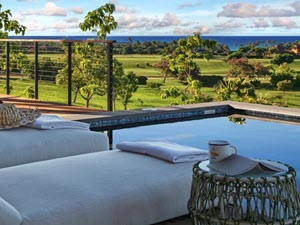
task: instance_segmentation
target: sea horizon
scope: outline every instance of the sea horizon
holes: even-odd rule
[[[216,40],[218,43],[227,45],[231,51],[236,51],[240,45],[245,45],[251,43],[260,42],[261,45],[266,44],[269,46],[275,45],[280,43],[284,44],[285,43],[291,43],[296,41],[300,41],[300,35],[296,36],[262,36],[230,35],[219,36],[209,35],[202,35],[203,40],[211,39]],[[130,38],[133,42],[150,42],[154,41],[161,42],[165,42],[169,43],[173,41],[178,41],[179,39],[187,37],[182,35],[123,35],[125,36],[117,35],[109,35],[106,40],[113,40],[117,43],[128,43]],[[9,36],[8,39],[26,39],[49,40],[76,40],[97,39],[96,35],[65,35],[67,36],[59,35],[26,35],[24,36]]]

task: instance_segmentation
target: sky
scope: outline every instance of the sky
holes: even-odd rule
[[[142,35],[146,36],[167,35],[191,35],[195,32],[199,32],[203,35],[216,36],[229,36],[233,35],[240,36],[300,36],[300,0],[245,0],[241,1],[235,0],[230,1],[218,0],[110,0],[109,2],[115,4],[116,10],[113,15],[118,23],[117,29],[112,31],[110,35],[119,36],[138,36]],[[93,35],[92,33],[81,31],[78,24],[83,21],[88,12],[96,9],[108,2],[104,0],[0,0],[2,6],[2,10],[10,9],[12,14],[12,19],[16,19],[21,24],[27,26],[26,35],[56,35],[61,36],[84,35]]]

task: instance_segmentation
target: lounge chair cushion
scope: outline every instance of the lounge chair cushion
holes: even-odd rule
[[[100,132],[93,132],[88,130],[72,129],[42,130],[23,127],[13,129],[0,131],[0,168],[38,161],[62,157],[93,152],[105,150],[109,150],[107,135]]]
[[[4,200],[1,197],[0,199],[0,224],[3,225],[20,225],[22,221],[21,215],[19,213],[16,209]]]
[[[187,214],[187,203],[190,191],[192,175],[192,165],[196,162],[180,163],[175,164],[148,156],[114,150],[49,160],[0,169],[0,196],[6,199],[18,210],[22,217],[22,225],[61,225],[65,224],[80,225],[144,225],[156,223],[165,220]]]

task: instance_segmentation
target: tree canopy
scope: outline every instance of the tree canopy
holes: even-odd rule
[[[112,15],[115,10],[115,5],[110,3],[106,3],[106,4],[90,12],[86,15],[84,21],[78,25],[82,31],[92,30],[90,31],[98,33],[97,34],[97,38],[100,39],[105,39],[108,33],[109,35],[112,30],[113,30],[117,28],[118,25],[115,19]]]
[[[6,10],[2,11],[2,4],[0,4],[0,38],[7,38],[8,36],[8,32],[12,32],[11,31],[15,32],[15,34],[19,34],[20,32],[23,36],[25,34],[26,28],[26,27],[20,24],[19,23],[18,21],[14,20],[11,19],[12,15],[10,10]]]

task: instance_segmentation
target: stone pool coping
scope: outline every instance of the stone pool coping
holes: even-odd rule
[[[228,101],[224,101],[222,102],[215,102],[203,103],[184,105],[163,107],[139,109],[135,110],[117,111],[110,112],[108,111],[98,113],[62,115],[65,119],[85,122],[90,123],[92,130],[98,130],[117,129],[126,127],[139,126],[143,125],[177,121],[208,118],[226,116],[237,114],[243,116],[273,119],[274,120],[280,120],[300,124],[300,109],[256,104]]]

